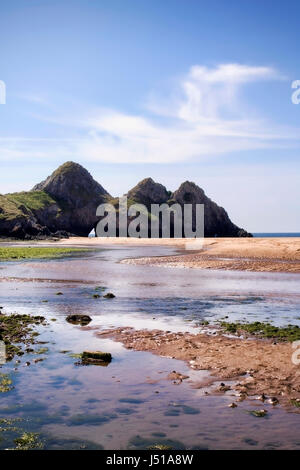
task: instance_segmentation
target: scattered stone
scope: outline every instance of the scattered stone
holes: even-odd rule
[[[112,359],[112,355],[109,353],[104,352],[100,351],[84,351],[81,356],[82,362],[82,364],[86,365],[90,364],[97,365],[109,364],[110,363]]]
[[[112,293],[110,292],[106,294],[105,293],[104,298],[110,299],[115,298],[115,295]]]
[[[59,296],[62,295],[64,294],[61,292],[58,292],[55,294]]]
[[[27,348],[25,349],[26,353],[30,354],[28,353],[33,353],[34,351],[35,350],[31,348]]]
[[[177,381],[177,380],[181,382],[184,380],[189,378],[189,376],[181,374],[182,373],[176,372],[174,369],[167,377],[168,379],[173,381]],[[178,383],[176,382],[175,382],[176,384]]]
[[[219,391],[224,392],[231,390],[231,387],[227,385],[223,385],[225,384],[221,385],[220,384]]]
[[[264,402],[267,398],[265,394],[263,393],[257,397],[257,399],[263,401]]]
[[[78,314],[71,314],[73,315],[69,315],[66,317],[66,321],[67,321],[70,323],[77,325],[85,326],[89,324],[92,320],[88,315]]]
[[[237,401],[241,402],[245,400],[247,398],[247,394],[245,393],[240,393],[236,394],[237,398],[238,396]]]
[[[250,414],[256,417],[265,417],[268,412],[267,410],[263,409],[259,410],[254,410],[250,411]]]

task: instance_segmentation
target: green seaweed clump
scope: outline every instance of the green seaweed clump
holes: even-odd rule
[[[95,364],[93,365],[102,364],[106,364],[110,363],[112,359],[112,354],[99,351],[92,352],[90,351],[84,351],[81,356],[82,360],[82,364],[88,365],[89,364]]]
[[[260,418],[265,417],[267,415],[267,411],[265,410],[253,410],[249,412],[252,416]]]
[[[220,324],[224,331],[229,333],[236,334],[240,334],[247,333],[251,335],[254,335],[260,338],[275,338],[281,341],[288,341],[292,342],[295,341],[300,340],[300,329],[298,325],[289,325],[285,327],[278,327],[268,323],[259,322],[247,323],[238,322],[234,323],[226,322],[222,321]]]
[[[46,347],[43,347],[33,352],[36,354],[41,355],[46,353],[50,350]]]
[[[146,448],[149,450],[170,450],[174,449],[170,446],[161,444],[156,444],[152,445]]]
[[[20,428],[16,427],[15,424],[23,420],[22,418],[12,418],[14,419],[8,418],[0,418],[0,433],[6,433],[4,432],[11,433],[18,433],[20,430]]]
[[[14,442],[16,446],[16,450],[28,450],[41,449],[44,447],[42,442],[39,439],[39,435],[36,433],[28,432],[24,432],[21,436],[15,439]]]
[[[45,318],[41,316],[37,316],[13,314],[10,315],[0,314],[0,340],[5,342],[6,356],[7,361],[12,360],[15,355],[21,356],[25,353],[22,350],[21,344],[26,342],[27,346],[35,343],[34,338],[40,334],[32,329],[32,325],[36,325],[45,324]]]
[[[0,393],[5,393],[10,391],[14,388],[12,384],[12,381],[9,375],[7,374],[0,373]]]
[[[291,399],[290,402],[292,405],[298,408],[300,408],[300,399],[298,398],[296,399]]]

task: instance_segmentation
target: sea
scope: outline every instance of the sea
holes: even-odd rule
[[[253,236],[257,238],[262,238],[287,237],[300,237],[300,232],[294,232],[296,233],[290,232],[274,232],[276,233],[270,232],[265,232],[261,233],[253,233]]]

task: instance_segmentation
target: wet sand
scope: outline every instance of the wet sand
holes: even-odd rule
[[[128,264],[136,264],[162,266],[182,268],[215,269],[266,272],[281,272],[300,273],[300,238],[295,237],[287,238],[207,238],[203,240],[203,247],[199,247],[199,240],[191,239],[145,239],[123,238],[88,238],[74,237],[69,239],[60,241],[58,245],[86,246],[95,247],[105,245],[152,246],[174,246],[179,250],[179,254],[174,256],[146,257],[135,259],[127,259],[121,262]]]
[[[290,344],[272,345],[272,342],[244,340],[215,335],[212,328],[203,329],[202,322],[207,320],[213,323],[225,318],[229,321],[270,321],[281,327],[289,323],[299,324],[299,278],[298,274],[272,273],[242,273],[235,271],[164,269],[154,267],[119,264],[125,258],[172,256],[183,251],[186,240],[167,240],[163,247],[161,240],[149,241],[128,240],[124,243],[117,238],[111,243],[106,240],[72,239],[67,244],[100,248],[83,255],[65,259],[21,261],[1,263],[1,304],[7,312],[41,315],[48,319],[49,325],[42,333],[41,340],[48,343],[44,361],[35,363],[36,356],[23,355],[17,371],[13,362],[7,363],[1,370],[12,375],[16,386],[8,395],[1,397],[0,417],[22,417],[29,431],[40,433],[48,448],[70,448],[84,445],[88,448],[123,449],[144,448],[159,443],[178,448],[244,449],[249,448],[271,449],[276,448],[299,449],[300,424],[297,406],[285,408],[291,398],[297,399],[299,395],[297,368],[291,364],[292,348]],[[110,352],[114,358],[108,367],[79,366],[74,355],[87,349]],[[73,314],[89,314],[93,321],[87,328],[66,323],[66,316]],[[256,394],[261,392],[279,399],[279,407],[259,401]],[[99,286],[117,295],[113,300],[93,297]],[[268,412],[265,419],[259,419],[251,412],[263,408]],[[234,401],[238,406],[233,410],[227,406]],[[2,439],[0,448],[11,447]]]
[[[295,351],[290,343],[277,343],[271,340],[243,339],[224,336],[220,334],[199,334],[167,332],[156,330],[136,330],[129,328],[119,328],[97,333],[100,338],[109,337],[123,344],[126,348],[141,351],[147,351],[162,356],[185,361],[194,370],[209,370],[213,376],[210,383],[221,380],[235,381],[230,388],[238,396],[233,398],[233,401],[264,394],[267,396],[266,400],[276,396],[280,405],[291,405],[291,400],[300,399],[300,367],[292,363],[292,355]],[[169,378],[178,384],[185,379],[174,373]],[[210,384],[206,381],[205,383],[195,383],[193,387],[198,388],[206,387]],[[227,387],[218,387],[214,392],[223,393],[227,391]],[[300,411],[300,410],[293,405],[293,411]]]
[[[139,264],[183,268],[213,269],[246,271],[261,272],[279,272],[300,273],[300,238],[258,238],[242,239],[224,238],[222,239],[205,239],[203,249],[183,253],[173,256],[145,258],[126,260],[122,262],[130,264]]]

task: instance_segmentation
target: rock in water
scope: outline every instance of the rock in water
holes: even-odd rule
[[[108,364],[111,362],[112,358],[111,354],[100,351],[84,351],[82,354],[82,364],[89,365],[87,364],[95,365],[99,365]]]
[[[92,320],[90,316],[82,314],[71,314],[66,317],[66,321],[72,324],[77,325],[85,326],[89,324]]]

